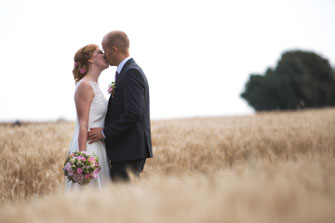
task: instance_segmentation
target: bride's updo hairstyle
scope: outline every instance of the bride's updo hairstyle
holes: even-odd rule
[[[88,60],[92,57],[95,50],[98,49],[98,46],[94,44],[89,44],[91,45],[87,45],[79,49],[76,53],[74,57],[74,67],[72,73],[73,71],[74,78],[76,83],[82,79],[86,74],[88,70],[90,62]]]

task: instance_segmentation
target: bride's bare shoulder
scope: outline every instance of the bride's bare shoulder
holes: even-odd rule
[[[75,98],[82,97],[89,97],[94,95],[94,92],[92,87],[90,81],[85,80],[81,80],[77,83],[76,87],[75,96]]]

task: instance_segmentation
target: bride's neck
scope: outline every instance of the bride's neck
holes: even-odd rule
[[[85,79],[92,80],[90,81],[98,82],[99,77],[102,71],[102,70],[97,67],[97,66],[94,66],[90,67],[90,68],[85,76]]]

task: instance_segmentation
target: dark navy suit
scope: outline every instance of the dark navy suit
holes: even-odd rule
[[[127,181],[128,177],[124,169],[129,167],[137,176],[143,170],[145,159],[153,156],[152,151],[150,116],[150,108],[149,89],[148,82],[144,73],[140,67],[136,63],[133,59],[129,59],[125,64],[117,78],[115,94],[110,96],[105,121],[105,126],[103,130],[105,137],[105,141],[108,158],[112,164],[111,171],[111,175],[112,179],[121,178]]]

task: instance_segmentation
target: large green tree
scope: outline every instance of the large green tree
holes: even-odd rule
[[[298,51],[290,51],[283,53],[277,65],[274,69],[268,68],[264,75],[255,74],[251,74],[244,91],[241,95],[248,103],[251,106],[257,111],[268,110],[288,110],[306,108],[312,108],[330,106],[335,106],[335,73],[327,59],[324,58],[312,52]]]

